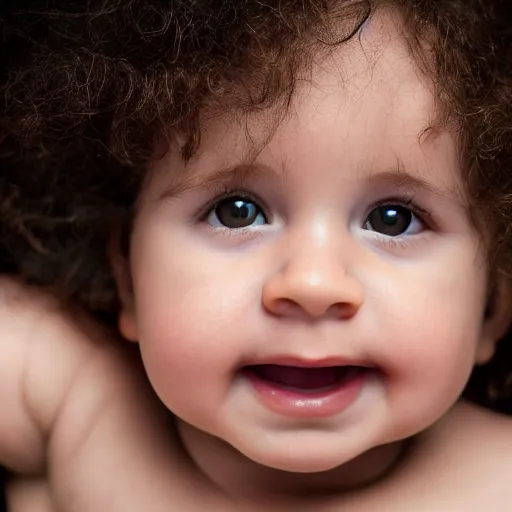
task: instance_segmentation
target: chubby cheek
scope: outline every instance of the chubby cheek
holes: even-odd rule
[[[486,293],[486,281],[484,272],[477,272],[473,261],[458,258],[458,266],[440,267],[424,275],[411,277],[406,288],[394,287],[388,298],[388,310],[379,324],[381,331],[386,334],[382,344],[374,347],[376,356],[386,370],[388,402],[390,406],[404,414],[397,414],[395,418],[401,420],[401,427],[407,429],[409,422],[420,427],[443,414],[459,397],[473,368],[481,335]]]
[[[256,285],[237,261],[220,263],[221,257],[199,251],[172,250],[165,244],[154,244],[146,240],[145,251],[133,260],[134,292],[136,299],[136,319],[140,348],[148,376],[155,390],[166,405],[178,415],[192,403],[210,404],[219,406],[229,390],[234,373],[240,365],[245,343],[251,334],[244,329],[248,311],[254,308]]]

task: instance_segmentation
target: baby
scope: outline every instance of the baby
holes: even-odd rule
[[[498,2],[348,2],[289,2],[273,6],[257,2],[209,3],[177,2],[168,7],[130,2],[86,13],[87,27],[62,53],[75,63],[52,68],[56,75],[69,73],[65,98],[55,96],[50,80],[33,91],[48,101],[39,124],[63,136],[55,142],[44,132],[28,146],[62,151],[37,179],[55,177],[46,197],[49,216],[24,221],[32,230],[32,252],[24,254],[20,270],[32,281],[57,259],[70,279],[53,278],[92,311],[116,312],[119,339],[73,310],[62,311],[55,299],[35,295],[12,281],[4,281],[0,383],[3,414],[0,424],[0,461],[17,474],[45,476],[55,511],[254,511],[450,511],[511,510],[512,421],[460,399],[475,366],[489,362],[510,324],[510,223],[512,108],[509,55],[511,33]],[[109,264],[115,280],[116,300],[109,299],[108,281],[83,276],[102,276],[101,259],[69,259],[64,240],[74,240],[72,231],[59,232],[57,221],[71,226],[92,252],[108,240]],[[10,129],[19,136],[29,119],[13,108]],[[71,24],[82,15],[66,13],[51,22]],[[114,45],[115,19],[125,23]],[[45,239],[45,226],[54,221],[52,236]]]

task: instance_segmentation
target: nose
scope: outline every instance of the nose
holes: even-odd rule
[[[362,283],[347,271],[346,264],[343,263],[343,255],[329,247],[307,247],[303,243],[302,248],[292,254],[278,272],[268,278],[263,287],[262,301],[265,308],[274,315],[293,317],[306,316],[313,319],[318,319],[328,317],[342,319],[350,319],[357,313],[364,301],[364,292]]]

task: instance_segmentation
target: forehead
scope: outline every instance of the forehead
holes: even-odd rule
[[[317,119],[324,108],[331,116],[342,112],[331,109],[336,105],[348,115],[358,116],[364,114],[376,118],[378,114],[391,115],[401,115],[409,121],[417,121],[421,126],[418,132],[428,127],[436,116],[435,86],[432,77],[420,70],[417,58],[413,57],[406,29],[397,10],[380,8],[365,23],[358,34],[349,40],[332,47],[320,46],[313,58],[311,67],[298,78],[295,90],[284,122],[280,123],[277,133],[286,129],[294,118]],[[226,137],[225,131],[219,130],[221,126],[235,128],[237,123],[248,128],[255,141],[259,140],[258,131],[265,137],[280,111],[267,109],[247,115],[232,111],[209,119],[205,116],[203,128],[203,139],[206,145],[209,141],[217,143]],[[234,129],[228,144],[245,135]]]
[[[320,155],[323,161],[329,162],[329,157],[338,158],[336,165],[357,170],[388,170],[399,162],[404,162],[405,168],[417,170],[428,169],[430,173],[438,173],[452,191],[459,188],[458,155],[456,138],[446,131],[430,128],[437,114],[437,109],[433,80],[421,70],[408,45],[406,32],[398,12],[381,8],[366,22],[358,36],[327,51],[317,53],[307,75],[300,79],[286,114],[281,118],[282,111],[271,110],[245,115],[233,112],[203,120],[202,145],[187,166],[180,164],[177,151],[171,152],[172,164],[168,160],[156,165],[173,181],[218,169],[226,169],[238,164],[244,165],[257,158],[274,168],[292,168],[299,162],[305,162]],[[445,162],[439,162],[439,154],[444,155]],[[436,160],[435,165],[430,165],[428,160]],[[417,176],[421,181],[427,177]]]

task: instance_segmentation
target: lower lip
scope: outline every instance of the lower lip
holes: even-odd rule
[[[348,409],[357,399],[368,377],[368,371],[364,371],[336,387],[323,391],[309,393],[286,389],[260,378],[252,372],[244,372],[243,374],[251,384],[264,405],[274,412],[287,417],[304,418],[324,418],[336,415]]]

